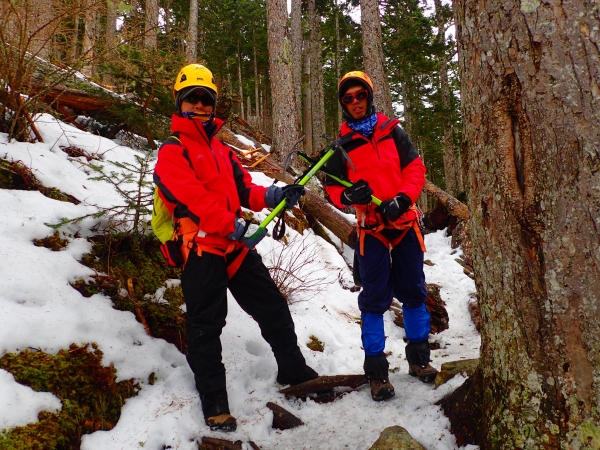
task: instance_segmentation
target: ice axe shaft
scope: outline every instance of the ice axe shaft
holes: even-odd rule
[[[325,154],[318,160],[313,160],[314,164],[309,171],[304,174],[297,184],[302,186],[306,185],[311,178],[315,175],[317,171],[321,169],[328,160],[332,157],[335,152],[335,148],[329,148]],[[253,238],[265,229],[269,223],[275,219],[287,205],[285,197],[272,211],[260,224],[258,228],[251,238]]]
[[[328,176],[336,181],[346,187],[351,187],[354,185],[350,181],[340,178],[332,174],[324,168],[319,169]],[[315,160],[302,152],[298,152],[298,156],[305,161],[311,164],[315,163]],[[381,204],[381,200],[374,196],[371,196],[371,202],[378,206],[382,205]]]

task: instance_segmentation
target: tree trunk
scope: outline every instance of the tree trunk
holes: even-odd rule
[[[305,152],[309,155],[313,153],[312,136],[312,115],[310,78],[311,66],[310,53],[307,48],[303,53],[303,66],[302,64],[303,72],[302,82],[303,98],[303,129],[304,133],[307,137],[304,142],[304,146]]]
[[[267,0],[267,23],[268,47],[272,101],[273,141],[272,153],[280,161],[284,153],[290,150],[299,137],[299,126],[298,111],[296,105],[292,74],[292,49],[289,35],[287,5],[285,0]]]
[[[107,0],[106,3],[106,40],[107,56],[110,60],[115,56],[117,47],[117,34],[116,30],[117,8],[117,4],[115,0]]]
[[[242,57],[240,52],[240,48],[239,41],[238,42],[238,82],[240,102],[240,117],[245,120],[244,113],[244,97],[243,93],[242,70]]]
[[[146,0],[145,21],[145,28],[144,47],[151,49],[157,49],[158,24],[158,14],[159,16],[158,0]]]
[[[260,109],[259,88],[259,79],[257,65],[257,56],[255,38],[253,33],[253,38],[254,40],[253,44],[254,64],[254,77],[255,97],[255,101],[256,109],[255,113],[257,117],[257,124],[259,128],[261,128],[260,123],[260,119],[261,113]]]
[[[339,18],[340,13],[338,0],[335,0],[335,24],[336,42],[335,55],[336,77],[336,83],[341,79],[341,73],[340,50],[340,41]],[[337,121],[335,129],[338,129],[342,122],[342,110],[338,100],[337,105]]]
[[[448,59],[445,47],[445,37],[446,24],[442,12],[442,7],[441,0],[434,0],[436,19],[438,30],[436,40],[439,45],[444,47],[440,52],[440,56],[438,57],[439,67],[440,88],[441,94],[443,117],[443,130],[442,143],[443,153],[445,186],[448,193],[454,196],[457,194],[456,165],[456,160],[454,152],[452,122],[450,116],[451,112],[450,97],[450,89],[448,79]]]
[[[302,48],[303,44],[302,31],[302,0],[291,0],[291,4],[292,8],[291,13],[291,33],[293,56],[293,79],[295,91],[296,103],[299,109],[299,113],[301,116],[302,94]]]
[[[186,59],[188,63],[193,63],[197,62],[198,56],[198,49],[197,45],[198,37],[198,0],[190,0],[190,11],[188,29],[188,35],[186,53]]]
[[[482,323],[481,373],[483,382],[482,419],[484,440],[480,448],[577,449],[600,448],[600,192],[600,89],[597,82],[600,71],[600,6],[599,2],[489,0],[485,2],[455,1],[464,128],[463,143],[467,154],[471,237]]]
[[[85,27],[83,41],[83,55],[84,63],[82,71],[85,75],[90,77],[95,74],[95,52],[94,50],[97,38],[96,31],[97,14],[93,4],[94,0],[83,0],[85,6],[84,13]]]
[[[393,112],[389,84],[385,68],[385,63],[382,44],[382,36],[379,11],[379,4],[378,0],[360,0],[363,54],[363,58],[365,70],[373,82],[374,86],[374,101],[377,110],[392,118]]]
[[[311,66],[310,76],[311,96],[312,122],[312,148],[319,149],[323,147],[325,142],[322,136],[325,132],[325,115],[324,104],[323,81],[322,58],[321,33],[321,20],[320,16],[316,10],[315,0],[308,0],[308,12],[310,28],[310,35],[309,42]]]

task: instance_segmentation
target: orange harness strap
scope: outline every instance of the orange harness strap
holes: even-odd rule
[[[197,241],[202,238],[198,236],[199,232],[198,226],[189,218],[183,218],[178,221],[179,226],[177,232],[178,236],[183,236],[183,243],[181,247],[181,251],[184,259],[184,268],[189,256],[190,251],[196,251],[199,257],[204,252],[215,254],[226,258],[227,255],[237,250],[240,250],[239,254],[227,266],[228,279],[231,279],[235,274],[241,265],[249,250],[247,246],[241,242],[233,241],[228,245],[226,249],[220,249]]]
[[[424,253],[426,250],[422,234],[417,224],[417,220],[412,220],[411,222],[400,224],[393,223],[390,228],[398,229],[403,231],[401,235],[391,241],[381,234],[379,232],[385,228],[387,228],[382,225],[374,229],[364,229],[357,225],[357,232],[359,236],[360,244],[359,250],[361,256],[364,256],[364,240],[366,234],[370,234],[382,242],[390,251],[400,243],[410,229],[414,229],[422,250]]]

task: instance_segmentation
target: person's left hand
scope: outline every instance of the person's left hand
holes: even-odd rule
[[[265,194],[265,202],[268,208],[275,208],[285,197],[288,208],[292,209],[299,200],[301,196],[305,195],[305,190],[304,186],[296,184],[292,184],[283,187],[283,188],[273,185],[269,186]]]
[[[380,214],[388,219],[393,222],[395,221],[411,207],[412,201],[407,195],[403,193],[399,193],[396,197],[381,202],[381,205],[377,209]]]
[[[286,186],[282,188],[282,196],[286,199],[287,207],[291,209],[296,205],[301,197],[305,195],[306,191],[304,186],[296,184],[292,184]]]

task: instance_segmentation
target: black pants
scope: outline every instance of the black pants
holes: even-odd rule
[[[225,258],[206,252],[200,257],[196,253],[191,253],[181,277],[181,283],[187,309],[187,324],[188,362],[194,374],[197,390],[201,394],[217,391],[226,388],[225,368],[221,356],[222,350],[220,335],[226,322],[228,289],[244,311],[250,315],[259,325],[263,338],[269,343],[277,361],[279,375],[292,374],[306,369],[306,362],[298,346],[292,318],[286,301],[279,291],[257,252],[253,250],[248,253],[238,271],[232,278],[228,280]]]

